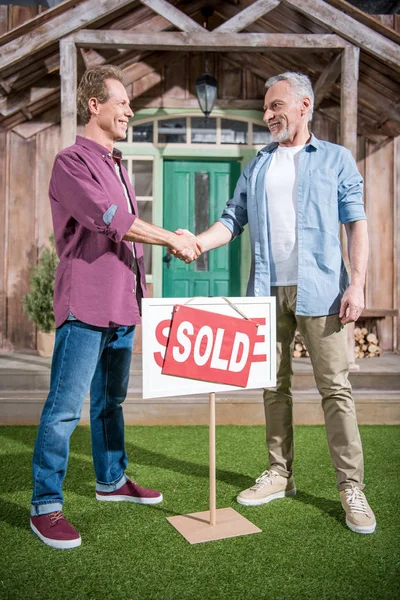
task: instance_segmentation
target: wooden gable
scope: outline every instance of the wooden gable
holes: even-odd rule
[[[358,116],[358,132],[371,136],[394,136],[400,134],[399,34],[342,0],[242,0],[238,1],[226,0],[140,0],[68,0],[0,36],[2,50],[0,61],[0,127],[6,130],[12,129],[26,137],[59,120],[60,92],[60,40],[78,38],[78,75],[84,68],[103,63],[118,64],[128,72],[131,96],[137,107],[172,101],[177,91],[171,92],[169,82],[173,76],[172,64],[180,64],[178,71],[201,71],[201,59],[193,54],[193,45],[207,33],[210,53],[215,54],[216,74],[220,85],[218,99],[221,107],[249,99],[248,108],[253,108],[252,100],[262,99],[262,89],[258,82],[282,70],[298,70],[308,74],[317,90],[317,109],[329,119],[340,122],[340,65],[337,56],[340,50],[333,42],[335,38],[360,49]],[[260,43],[255,38],[256,51],[249,45],[247,50],[235,51],[235,45],[246,33],[270,36]],[[186,81],[179,84],[183,108],[194,99],[192,79],[186,75]],[[204,32],[201,9],[211,5],[214,12],[208,23],[210,32]],[[146,48],[143,39],[136,48],[124,47],[124,40],[139,39],[136,34],[142,34],[152,48]],[[231,77],[231,88],[227,88],[229,65],[232,70],[239,69],[240,77]],[[323,37],[313,49],[311,38],[318,35]],[[259,91],[256,95],[245,88],[254,84]],[[176,42],[174,47],[163,34],[168,32]],[[291,39],[304,42],[300,51]],[[218,44],[227,33],[227,46]],[[30,127],[15,128],[28,121]],[[239,91],[237,85],[239,80],[244,82]],[[198,50],[203,50],[199,41]]]

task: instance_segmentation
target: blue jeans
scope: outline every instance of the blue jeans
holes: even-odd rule
[[[32,515],[46,514],[63,508],[62,486],[66,473],[71,435],[79,421],[84,401],[90,388],[90,418],[93,460],[97,483],[95,488],[101,491],[115,490],[122,486],[127,479],[125,475],[128,460],[124,444],[124,421],[122,408],[127,392],[135,326],[108,328],[96,327],[75,320],[66,322],[57,329],[51,371],[50,391],[43,409],[33,456],[33,480]]]

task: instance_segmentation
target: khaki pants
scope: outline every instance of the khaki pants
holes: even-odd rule
[[[318,389],[321,395],[329,449],[337,476],[337,489],[343,489],[350,484],[355,484],[363,490],[363,456],[351,386],[348,379],[347,338],[345,329],[340,322],[338,315],[311,317],[295,315],[297,285],[271,288],[271,295],[276,297],[277,319],[277,388],[264,390],[264,402],[270,467],[287,477],[292,472],[293,454],[293,426],[291,381],[293,373],[292,366],[292,356],[295,330],[298,329],[303,337],[310,357]]]

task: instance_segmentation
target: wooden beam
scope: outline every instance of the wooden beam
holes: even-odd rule
[[[400,102],[395,103],[379,92],[372,87],[360,81],[359,84],[359,100],[361,104],[372,107],[374,111],[378,114],[380,122],[389,119],[400,122]]]
[[[0,88],[2,92],[3,93],[8,94],[11,92],[11,88],[10,86],[5,80],[1,79],[0,80]]]
[[[341,95],[341,109],[340,130],[341,144],[351,151],[355,160],[357,160],[357,125],[359,62],[360,49],[354,46],[345,48],[342,52]],[[354,348],[355,348],[354,331],[354,323],[347,325],[347,351],[350,370],[356,370]],[[342,225],[340,233],[343,257],[350,274],[351,272],[348,251],[347,236]]]
[[[283,3],[295,10],[305,15],[315,22],[325,25],[352,43],[357,45],[368,53],[378,58],[397,71],[400,71],[400,58],[399,47],[395,42],[376,32],[362,23],[337,9],[325,2],[318,0],[282,0]]]
[[[31,121],[33,118],[33,116],[31,112],[25,108],[22,108],[21,111],[24,116],[25,116],[28,121]]]
[[[190,98],[186,99],[182,98],[173,98],[169,97],[165,98],[160,97],[154,98],[147,98],[139,96],[133,100],[132,105],[135,111],[144,108],[167,108],[190,109],[198,109],[199,105],[196,98]],[[212,116],[221,116],[214,113],[217,109],[224,110],[233,109],[244,110],[258,110],[262,112],[263,99],[252,99],[240,100],[222,99],[216,101],[215,107],[213,110]]]
[[[321,74],[318,79],[314,87],[314,110],[318,109],[322,101],[326,95],[330,92],[332,88],[339,76],[341,71],[341,54],[337,54],[337,55],[333,57],[331,61],[326,68]]]
[[[88,67],[87,67],[84,56],[84,49],[80,48],[78,48],[76,53],[77,63],[77,81],[79,82],[83,76],[84,73]]]
[[[114,62],[119,57],[120,53],[117,49],[113,49],[103,50],[101,53],[95,50],[91,49],[86,49],[81,48],[81,55],[85,65],[86,69],[105,64],[110,64]]]
[[[289,48],[304,48],[318,50],[332,48],[340,49],[350,44],[337,36],[329,34],[318,35],[310,34],[298,34],[218,33],[204,31],[197,33],[163,32],[154,34],[144,33],[134,33],[126,31],[102,30],[89,30],[79,31],[69,38],[74,40],[78,46],[96,48],[108,48],[112,47],[123,48],[138,48],[152,50],[174,51],[178,50],[193,51],[262,51]]]
[[[329,4],[335,7],[340,11],[345,13],[350,16],[355,18],[358,21],[389,38],[399,44],[400,40],[399,32],[397,32],[393,29],[387,27],[378,21],[370,14],[368,14],[345,0],[329,0]],[[396,16],[392,14],[391,17]]]
[[[393,220],[396,225],[400,216],[400,137],[398,137],[393,140],[394,148],[393,164],[394,166],[394,177]],[[400,303],[400,234],[397,225],[394,228],[394,234],[393,253],[394,257],[393,282],[393,305],[398,307]],[[400,350],[400,320],[397,316],[393,321],[393,352]]]
[[[60,65],[61,87],[61,149],[71,145],[75,142],[77,122],[76,93],[77,91],[77,48],[73,40],[68,39],[60,40]]]
[[[123,70],[125,75],[124,79],[126,86],[142,78],[155,71],[162,70],[166,63],[165,54],[160,52],[158,53],[153,53],[147,58],[134,62],[128,67]],[[181,64],[178,68],[182,69]],[[175,61],[177,56],[175,55]]]
[[[7,43],[9,41],[18,37],[18,38],[25,34],[34,30],[47,21],[77,5],[85,1],[86,0],[65,0],[65,1],[40,13],[34,17],[14,28],[3,33],[0,37],[0,47]],[[9,4],[17,5],[17,2],[9,2]],[[20,5],[22,5],[21,1]]]
[[[354,46],[345,48],[342,52],[341,65],[342,65],[341,82],[341,144],[351,151],[355,159],[357,159],[357,117],[358,95],[359,59],[360,49]]]
[[[15,68],[13,73],[6,78],[6,82],[10,88],[10,92],[14,93],[27,87],[35,84],[35,82],[40,81],[43,77],[47,77],[51,73],[58,72],[59,68],[59,52],[57,47],[57,52],[48,55],[44,57],[36,57],[34,69],[31,64],[27,64],[22,68]]]
[[[14,127],[13,131],[25,139],[28,139],[32,137],[54,125],[60,121],[60,112],[59,107],[55,107],[43,113],[39,118],[35,118],[33,121],[29,121],[20,124]]]
[[[158,14],[169,21],[172,24],[182,31],[189,32],[203,31],[203,27],[187,15],[165,0],[140,0],[141,3],[151,9]]]
[[[384,124],[377,126],[375,121],[373,122],[360,114],[358,116],[357,125],[358,133],[365,136],[373,141],[376,137],[383,138],[392,138],[400,135],[400,127],[399,122],[387,120]],[[325,106],[324,102],[318,110],[318,112],[327,118],[335,122],[340,122],[340,108],[338,105],[332,106]]]
[[[216,32],[232,33],[241,31],[254,22],[281,4],[281,0],[257,0],[255,3],[249,6],[212,31]]]
[[[89,25],[100,18],[103,18],[112,13],[116,10],[132,4],[134,0],[87,0],[64,13],[59,15],[43,24],[35,31],[28,33],[10,41],[2,46],[0,60],[0,71],[17,63],[27,56],[58,42],[58,40],[81,28]]]
[[[51,77],[43,80],[43,86],[37,87],[32,86],[29,90],[23,93],[15,94],[1,98],[0,101],[0,113],[3,117],[7,117],[25,108],[28,108],[30,104],[40,101],[46,98],[57,90],[59,86],[59,77]]]

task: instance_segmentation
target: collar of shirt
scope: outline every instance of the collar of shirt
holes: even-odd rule
[[[122,158],[122,152],[114,147],[112,152],[107,148],[90,139],[86,138],[82,136],[76,136],[76,144],[85,148],[100,155],[103,160],[106,160],[107,158],[111,158],[120,165]]]
[[[315,134],[311,134],[311,136],[310,140],[305,146],[305,151],[309,152],[315,150],[317,150],[320,144],[319,140],[313,135]],[[277,142],[272,142],[260,150],[258,151],[257,155],[260,155],[270,153],[270,154],[274,152],[279,145],[279,143]]]

